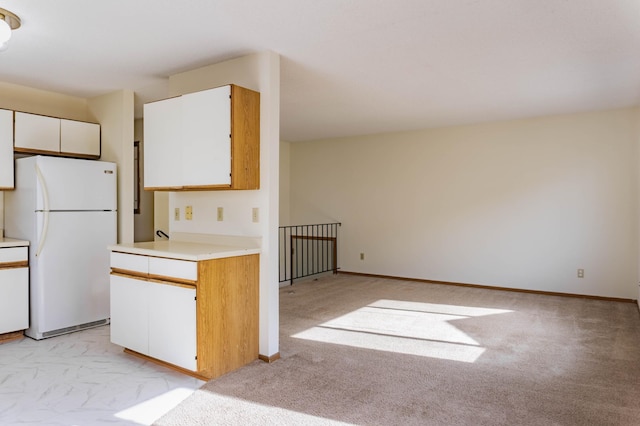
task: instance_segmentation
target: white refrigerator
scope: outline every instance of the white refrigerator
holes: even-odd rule
[[[108,246],[117,243],[117,202],[116,165],[109,162],[41,156],[33,156],[15,160],[15,190],[5,192],[5,236],[30,241],[29,259],[30,277],[30,325],[24,334],[35,339],[41,339],[109,323],[110,312],[109,299],[109,255]]]

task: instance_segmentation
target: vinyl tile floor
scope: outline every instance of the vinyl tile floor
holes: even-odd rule
[[[0,425],[76,425],[81,426],[104,425],[149,425],[198,389],[204,382],[124,353],[122,348],[111,343],[109,336],[109,325],[37,341],[27,338],[0,344]]]

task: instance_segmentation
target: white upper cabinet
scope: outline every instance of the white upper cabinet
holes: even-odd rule
[[[100,138],[100,127],[98,124],[62,119],[60,121],[60,152],[63,154],[77,154],[95,157],[99,157],[101,153]]]
[[[13,111],[0,109],[0,189],[10,189],[14,188],[14,167],[13,144]]]
[[[151,190],[234,189],[259,189],[259,112],[260,100],[259,93],[233,84],[146,104],[144,111],[145,161],[144,187]]]
[[[216,184],[223,185],[231,185],[231,86],[223,86],[223,87],[207,90],[182,96],[183,150],[182,164],[183,174],[183,186],[195,186]]]
[[[15,124],[14,147],[16,152],[49,154],[83,158],[100,158],[100,125],[95,123],[89,123],[15,111]]]
[[[144,184],[145,188],[163,188],[182,187],[182,163],[181,130],[182,104],[181,97],[176,97],[144,105]]]
[[[60,119],[51,117],[19,112],[15,112],[15,150],[25,152],[60,152]]]

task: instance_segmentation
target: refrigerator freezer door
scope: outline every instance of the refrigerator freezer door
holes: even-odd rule
[[[30,328],[25,332],[28,336],[38,339],[45,337],[53,331],[87,324],[109,318],[109,252],[106,246],[116,244],[116,212],[97,212],[50,212],[47,234],[39,254],[31,259],[31,319]],[[38,212],[36,220],[39,235],[42,230],[45,212]]]
[[[42,156],[37,158],[36,165],[36,170],[38,185],[36,185],[36,210],[64,211],[77,210],[85,211],[94,210],[116,210],[117,203],[116,182],[116,164],[108,162]]]

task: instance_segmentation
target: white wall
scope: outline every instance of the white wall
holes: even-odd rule
[[[56,117],[84,121],[93,121],[94,117],[89,112],[86,99],[38,89],[1,82],[0,83],[0,108]]]
[[[292,225],[290,217],[290,148],[291,144],[287,142],[280,142],[280,163],[279,186],[279,192],[280,196],[279,205],[279,222],[280,226]]]
[[[280,78],[279,57],[270,52],[262,52],[171,76],[169,80],[170,95],[174,96],[228,84],[234,84],[261,92],[260,117],[260,189],[249,191],[231,191],[179,192],[171,193],[169,197],[169,229],[171,234],[176,232],[224,235],[237,235],[263,238],[260,263],[260,355],[273,356],[279,351],[278,336],[279,307],[278,302],[278,249],[277,242],[278,213],[279,131]],[[183,213],[186,205],[193,206],[193,220],[174,221],[174,208],[179,207]],[[224,207],[224,221],[219,223],[216,219],[217,207]],[[253,223],[251,212],[254,207],[259,208],[259,223]]]
[[[339,266],[345,271],[525,289],[637,299],[638,263],[638,109],[621,110],[381,135],[367,136],[291,144],[291,220],[296,223],[343,222],[340,229]],[[583,280],[576,277],[578,267],[586,270]],[[365,261],[360,261],[359,254],[365,252]]]
[[[134,214],[134,241],[138,242],[154,240],[154,191],[144,191],[144,143],[143,120],[139,119],[134,121],[134,141],[140,142],[139,163],[140,195],[140,214]]]
[[[101,137],[102,149],[101,160],[106,161],[117,162],[118,168],[118,243],[133,243],[134,235],[133,206],[133,152],[134,130],[134,93],[128,89],[93,98],[88,101],[90,111],[97,121],[101,123]]]
[[[638,192],[637,196],[638,206],[638,211],[640,215],[640,212],[640,108],[636,108],[636,117],[635,121],[636,125],[636,134],[637,158],[637,174]],[[636,294],[637,302],[640,308],[640,258],[637,258],[637,265],[638,268],[637,273],[637,279],[636,284],[639,286],[636,290]],[[638,227],[638,234],[637,247],[639,257],[640,255],[640,225]],[[640,216],[638,217],[639,225],[640,223]]]

